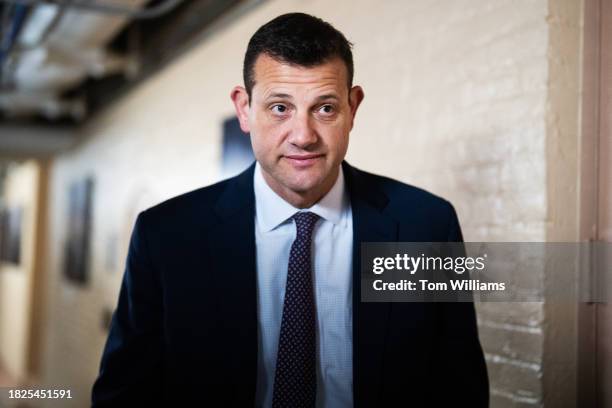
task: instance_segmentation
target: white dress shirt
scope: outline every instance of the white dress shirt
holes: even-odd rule
[[[256,214],[255,218],[258,318],[258,369],[256,407],[271,408],[279,337],[283,308],[290,249],[296,235],[296,226],[291,218],[297,211],[310,211],[320,216],[313,230],[312,260],[317,322],[317,408],[340,408],[353,406],[352,383],[352,270],[353,240],[352,213],[349,199],[344,183],[342,168],[333,187],[319,202],[307,209],[302,210],[295,208],[275,193],[264,179],[258,162],[255,167],[254,184]]]

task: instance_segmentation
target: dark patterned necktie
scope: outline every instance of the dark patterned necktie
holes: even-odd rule
[[[313,286],[311,258],[312,233],[314,225],[319,217],[315,214],[310,212],[300,212],[293,216],[297,231],[295,240],[291,246],[281,326],[279,340],[273,395],[272,408],[297,408],[306,407],[311,408],[315,407],[316,393],[316,316]]]

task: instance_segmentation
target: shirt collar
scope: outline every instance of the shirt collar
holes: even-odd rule
[[[322,218],[337,225],[343,226],[347,226],[347,209],[349,205],[348,198],[345,189],[343,170],[341,165],[338,176],[334,184],[327,194],[311,207],[307,209],[300,209],[293,206],[287,202],[272,190],[263,177],[262,171],[258,161],[255,166],[254,177],[254,187],[256,206],[256,214],[257,222],[262,230],[267,232],[274,229],[286,221],[299,211],[309,211],[318,215]]]

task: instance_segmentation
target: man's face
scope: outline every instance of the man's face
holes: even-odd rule
[[[303,204],[299,198],[304,198],[308,204],[319,199],[331,188],[337,177],[340,163],[345,156],[356,110],[363,97],[362,89],[358,87],[349,90],[347,84],[347,70],[341,59],[335,59],[309,68],[282,63],[262,53],[257,59],[254,68],[255,83],[249,103],[243,87],[234,88],[232,95],[243,131],[250,132],[251,141],[255,156],[261,166],[264,177],[273,190],[293,204]]]

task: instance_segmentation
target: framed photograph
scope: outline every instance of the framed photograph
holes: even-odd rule
[[[0,210],[0,259],[2,262],[19,265],[21,260],[22,218],[23,220],[23,208],[19,207],[11,207]]]
[[[67,235],[65,243],[64,274],[69,281],[79,284],[83,284],[87,283],[89,279],[91,234],[92,218],[92,200],[94,183],[92,178],[87,178],[71,185],[68,194]]]
[[[251,144],[249,135],[245,134],[241,129],[237,117],[233,117],[223,121],[222,162],[222,178],[228,178],[236,175],[244,170],[255,160]]]

